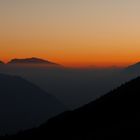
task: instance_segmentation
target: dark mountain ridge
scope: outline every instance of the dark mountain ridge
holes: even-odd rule
[[[29,130],[14,136],[14,138],[38,138],[42,137],[48,139],[56,139],[66,140],[64,139],[71,140],[73,139],[76,140],[80,139],[85,140],[104,140],[108,139],[112,140],[125,139],[129,138],[133,139],[138,137],[140,138],[139,134],[140,128],[140,77],[137,78],[125,84],[124,84],[118,88],[112,91],[98,99],[80,108],[73,111],[66,112],[58,116],[51,119],[45,124],[36,129]]]
[[[139,71],[140,73],[140,62],[138,62],[136,63],[131,65],[124,69],[127,71],[130,72],[135,72]]]
[[[54,65],[58,65],[58,64],[51,62],[47,60],[39,59],[41,58],[32,57],[32,58],[18,59],[13,59],[7,63],[10,64],[45,64]]]
[[[54,97],[50,95],[35,85],[29,82],[28,81],[16,76],[10,76],[8,75],[0,74],[0,125],[0,134],[17,133],[18,131],[27,129],[32,128],[38,126],[44,122],[48,119],[63,112],[65,108],[62,103],[61,103]]]

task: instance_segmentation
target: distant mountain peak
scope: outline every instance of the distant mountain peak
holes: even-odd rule
[[[33,57],[31,58],[17,59],[18,58],[13,59],[9,62],[7,63],[10,64],[46,64],[57,65],[59,65],[50,61],[39,58],[35,57]]]

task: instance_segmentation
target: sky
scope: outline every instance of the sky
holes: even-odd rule
[[[112,66],[123,66],[140,61],[140,15],[140,0],[0,0],[0,59],[6,62],[10,59],[15,58],[38,57],[46,59],[62,64],[66,66],[97,66],[101,67]]]

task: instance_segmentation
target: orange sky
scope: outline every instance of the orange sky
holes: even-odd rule
[[[93,0],[95,1],[87,0],[60,0],[58,3],[58,0],[27,0],[23,1],[15,0],[0,0],[0,17],[1,21],[0,25],[0,59],[7,62],[9,59],[13,58],[38,57],[46,59],[68,66],[114,66],[121,66],[128,65],[135,62],[140,61],[140,27],[139,29],[140,21],[140,15],[139,17],[140,9],[140,1],[136,0],[131,1],[129,0],[106,0],[108,1],[100,0]]]

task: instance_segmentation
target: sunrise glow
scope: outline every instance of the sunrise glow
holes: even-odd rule
[[[140,17],[139,15],[140,11],[139,4],[140,6],[140,1],[134,0],[133,1],[123,0],[114,1],[108,0],[107,1],[101,0],[60,0],[58,3],[58,0],[26,0],[22,1],[16,0],[0,0],[0,16],[1,20],[0,33],[0,59],[6,62],[12,58],[16,58],[37,57],[50,60],[66,66],[74,67],[83,66],[97,66],[101,67],[120,66],[125,66],[135,62],[140,61],[140,27],[139,29],[140,21]]]

